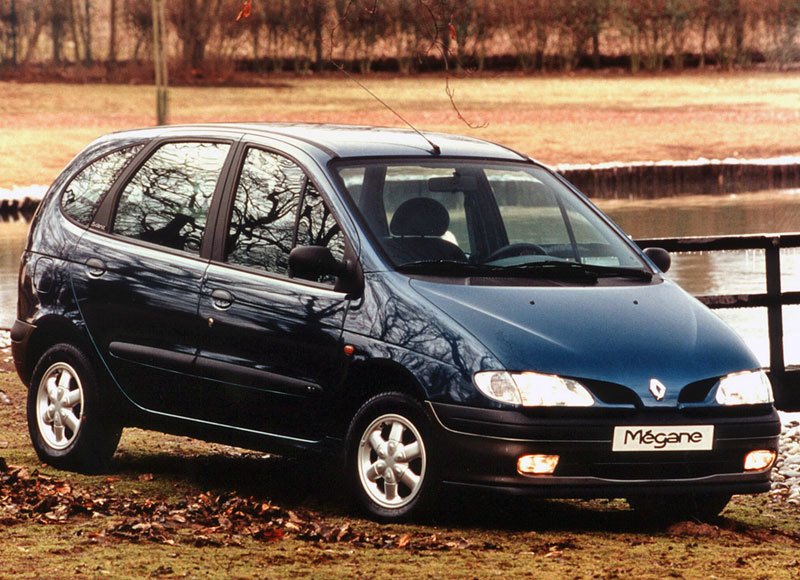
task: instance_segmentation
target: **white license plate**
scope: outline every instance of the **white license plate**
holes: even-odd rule
[[[617,426],[614,430],[612,452],[669,451],[682,451],[713,450],[714,425],[694,425],[692,426]]]

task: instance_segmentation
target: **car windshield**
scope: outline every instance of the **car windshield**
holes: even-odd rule
[[[500,275],[593,278],[600,276],[620,276],[649,279],[652,273],[629,244],[588,204],[547,171],[534,165],[475,161],[438,160],[374,161],[340,164],[337,170],[348,192],[375,238],[398,270],[447,276],[470,275]]]

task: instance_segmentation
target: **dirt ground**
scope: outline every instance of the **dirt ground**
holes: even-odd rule
[[[531,501],[492,495],[448,494],[425,521],[404,525],[383,525],[361,518],[335,480],[314,461],[292,460],[133,429],[127,429],[108,474],[84,475],[59,471],[38,462],[28,440],[24,416],[25,390],[10,367],[8,349],[0,351],[0,558],[3,577],[40,577],[54,574],[75,577],[380,577],[413,578],[556,577],[585,578],[800,578],[800,511],[765,496],[735,498],[720,519],[711,523],[683,522],[666,527],[638,519],[622,500],[568,501]]]

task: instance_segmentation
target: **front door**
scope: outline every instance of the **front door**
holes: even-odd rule
[[[344,236],[314,185],[297,163],[279,154],[254,147],[245,149],[229,212],[231,217],[223,235],[216,238],[225,248],[209,266],[202,288],[199,312],[207,327],[196,365],[206,384],[203,419],[250,430],[301,439],[315,439],[320,433],[327,396],[342,379],[346,362],[342,347],[341,333],[348,302],[344,293],[334,290],[334,279],[300,280],[289,277],[288,262],[289,251],[296,245],[327,245],[339,259],[344,253]]]

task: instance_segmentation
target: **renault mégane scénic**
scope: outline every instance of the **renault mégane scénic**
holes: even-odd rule
[[[635,508],[706,517],[719,513],[733,494],[766,492],[781,430],[768,379],[741,339],[716,316],[664,276],[670,255],[654,247],[643,251],[565,179],[523,155],[497,145],[465,137],[391,129],[308,125],[231,124],[163,127],[101,137],[78,155],[51,186],[33,221],[21,268],[18,316],[12,331],[15,366],[29,389],[27,413],[32,442],[41,460],[68,469],[95,469],[110,460],[124,427],[133,425],[282,453],[312,451],[340,458],[343,471],[361,505],[374,517],[399,520],[424,510],[443,486],[487,487],[515,493],[568,497],[626,497]]]

